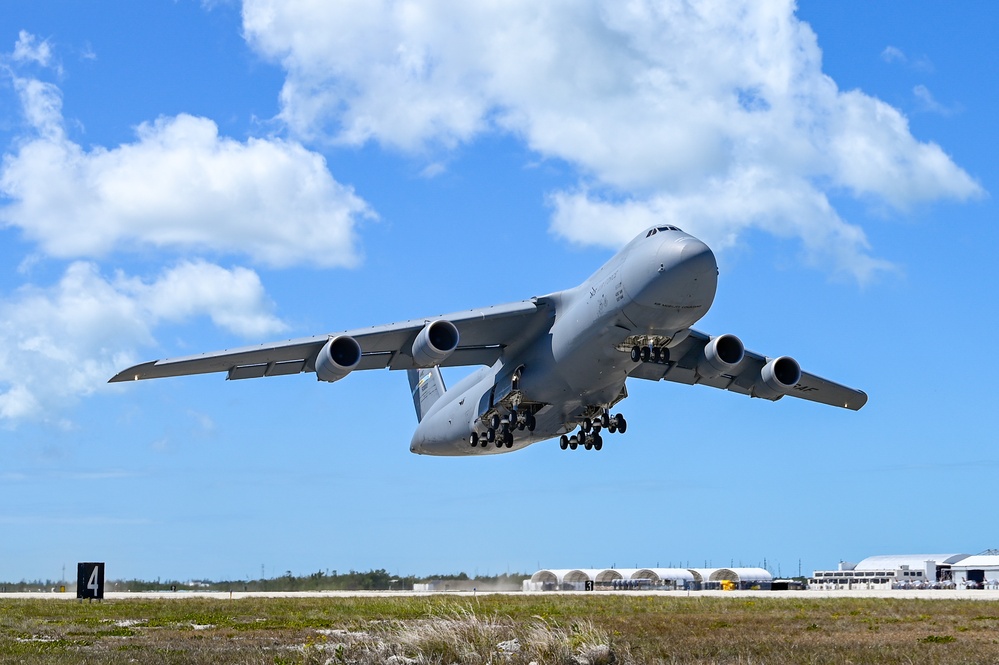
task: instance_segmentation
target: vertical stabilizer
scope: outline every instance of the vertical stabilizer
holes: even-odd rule
[[[435,366],[429,369],[409,370],[407,372],[418,420],[422,421],[425,415],[444,393],[446,389],[439,368]]]

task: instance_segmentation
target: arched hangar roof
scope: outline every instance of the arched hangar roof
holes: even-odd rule
[[[739,567],[735,568],[724,568],[718,569],[711,573],[709,577],[709,581],[718,581],[727,580],[735,582],[768,582],[772,581],[772,576],[767,570],[760,568]]]
[[[954,568],[971,569],[995,569],[999,568],[999,555],[973,555],[965,558],[954,564]]]
[[[937,565],[946,564],[954,564],[968,557],[968,554],[950,553],[948,554],[916,554],[894,555],[878,555],[865,558],[855,566],[855,570],[896,570],[906,565],[911,569],[924,569],[927,561],[934,561]]]
[[[558,584],[561,580],[559,573],[563,573],[568,571],[540,570],[533,574],[530,581],[535,584]]]
[[[678,568],[649,568],[645,569],[636,569],[631,575],[630,579],[649,579],[656,582],[667,580],[682,582],[694,581],[694,576],[690,570]]]

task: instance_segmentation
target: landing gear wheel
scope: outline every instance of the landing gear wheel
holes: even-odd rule
[[[593,425],[590,418],[584,418],[583,423],[581,428],[583,432],[588,433],[592,430]]]
[[[650,351],[650,360],[655,363],[660,363],[660,352],[659,348],[652,348]]]
[[[644,362],[649,362],[651,358],[651,349],[648,347],[642,347],[640,352],[641,356],[641,360]]]
[[[560,436],[559,444],[561,449],[566,450],[569,446],[569,438],[565,435]]]
[[[519,413],[515,410],[511,410],[508,417],[511,428],[517,426],[519,419]]]
[[[615,417],[616,426],[618,431],[623,434],[627,431],[627,423],[623,415],[619,413]]]
[[[605,411],[601,416],[600,421],[603,428],[608,428],[610,424],[610,418],[609,413]]]
[[[494,428],[490,427],[487,431],[486,436],[486,441],[490,443],[494,442],[496,438],[496,432]]]
[[[615,421],[611,421],[607,428],[608,432],[612,434],[616,433],[617,429],[616,423]]]
[[[514,438],[512,432],[507,431],[505,435],[505,444],[507,448],[512,448],[514,442]]]
[[[526,423],[523,419],[518,421],[516,427],[518,431],[524,431],[526,427]]]
[[[476,447],[479,442],[479,438],[477,432],[472,432],[469,436],[469,443],[471,447]]]
[[[583,445],[585,445],[586,444],[588,440],[587,436],[585,432],[581,430],[578,435],[577,438],[579,443]]]
[[[641,349],[636,346],[631,349],[631,358],[633,362],[639,362],[641,358]]]
[[[593,443],[593,449],[597,451],[601,450],[603,445],[602,439],[599,435],[595,435]]]
[[[493,414],[490,420],[490,424],[492,429],[498,429],[501,422],[500,416],[497,414]]]
[[[505,438],[505,435],[501,432],[500,435],[496,437],[495,444],[496,447],[499,448],[503,447]]]
[[[588,438],[584,443],[584,448],[588,451],[592,449],[593,448],[593,444]]]
[[[670,359],[670,352],[669,348],[664,346],[660,349],[659,356],[659,362],[663,364],[667,364]]]
[[[536,417],[532,414],[528,414],[526,421],[526,426],[529,432],[534,432],[536,425]]]
[[[569,438],[569,440],[568,444],[570,449],[575,450],[577,449],[579,443],[577,437],[574,435]]]

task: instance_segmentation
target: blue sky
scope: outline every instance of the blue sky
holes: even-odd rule
[[[749,2],[677,3],[513,3],[481,9],[440,2],[313,3],[270,0],[43,3],[14,0],[0,18],[0,579],[54,578],[78,560],[105,560],[111,577],[227,578],[383,567],[399,573],[530,571],[540,567],[762,564],[788,575],[885,552],[978,551],[997,545],[987,528],[998,466],[989,360],[997,325],[995,126],[999,10],[980,3]],[[207,376],[109,386],[105,380],[133,362],[433,315],[540,295],[577,284],[652,221],[675,223],[711,244],[722,268],[717,299],[698,329],[738,335],[755,352],[793,355],[805,369],[868,391],[871,402],[858,414],[789,399],[772,403],[699,387],[632,382],[626,403],[630,431],[597,453],[563,453],[553,441],[509,455],[470,459],[426,458],[407,452],[415,419],[404,375],[360,372],[330,386],[308,375],[229,383]]]

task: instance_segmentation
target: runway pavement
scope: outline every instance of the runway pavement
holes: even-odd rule
[[[105,593],[105,600],[152,599],[183,599],[200,598],[221,600],[226,599],[257,598],[300,598],[417,597],[444,596],[462,598],[472,598],[478,595],[500,594],[515,595],[599,596],[614,595],[681,597],[768,598],[801,600],[831,598],[874,598],[940,600],[968,600],[999,601],[999,590],[817,590],[795,591],[611,591],[575,592],[469,591],[430,592],[424,591],[330,591],[308,592],[265,592],[167,591],[145,592],[114,591]],[[0,593],[0,603],[5,599],[77,600],[75,592],[41,592]]]

